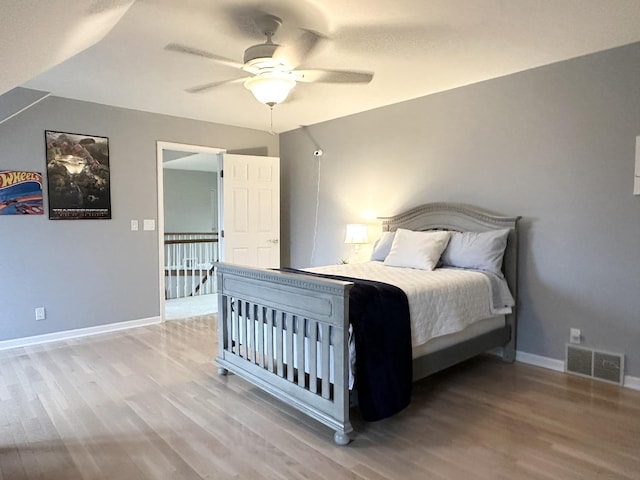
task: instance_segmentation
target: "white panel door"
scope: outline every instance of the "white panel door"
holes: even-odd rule
[[[221,254],[224,262],[264,268],[280,268],[280,160],[276,157],[268,157],[224,154],[222,161],[221,189],[222,205],[221,232],[223,232]]]

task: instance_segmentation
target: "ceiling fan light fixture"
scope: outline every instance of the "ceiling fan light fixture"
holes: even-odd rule
[[[296,84],[295,80],[278,76],[266,74],[261,74],[247,79],[244,83],[245,88],[251,91],[258,101],[271,107],[284,101]]]

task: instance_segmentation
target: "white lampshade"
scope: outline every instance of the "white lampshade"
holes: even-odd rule
[[[368,232],[367,225],[363,224],[347,224],[346,227],[345,243],[350,244],[364,244],[368,243]]]
[[[254,76],[244,82],[244,87],[250,90],[258,101],[272,107],[284,101],[287,97],[290,91],[295,87],[296,82],[292,79],[268,73]]]

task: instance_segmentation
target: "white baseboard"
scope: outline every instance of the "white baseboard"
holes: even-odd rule
[[[635,377],[627,375],[625,375],[624,382],[624,386],[631,389],[638,390],[640,391],[640,377]]]
[[[528,364],[545,368],[556,371],[564,372],[564,361],[520,351],[516,351],[516,361]]]
[[[110,324],[58,332],[15,339],[0,341],[0,350],[4,350],[65,340],[87,336],[113,332],[138,327],[161,323],[161,316],[153,317]]]
[[[565,370],[564,361],[520,351],[516,351],[516,361],[556,371],[564,372]],[[623,386],[635,390],[640,390],[640,377],[635,377],[625,374]]]

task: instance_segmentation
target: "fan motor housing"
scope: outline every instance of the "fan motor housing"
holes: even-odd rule
[[[286,67],[284,64],[272,58],[279,45],[274,43],[265,43],[252,46],[246,49],[244,53],[244,70],[259,70],[272,69]]]

